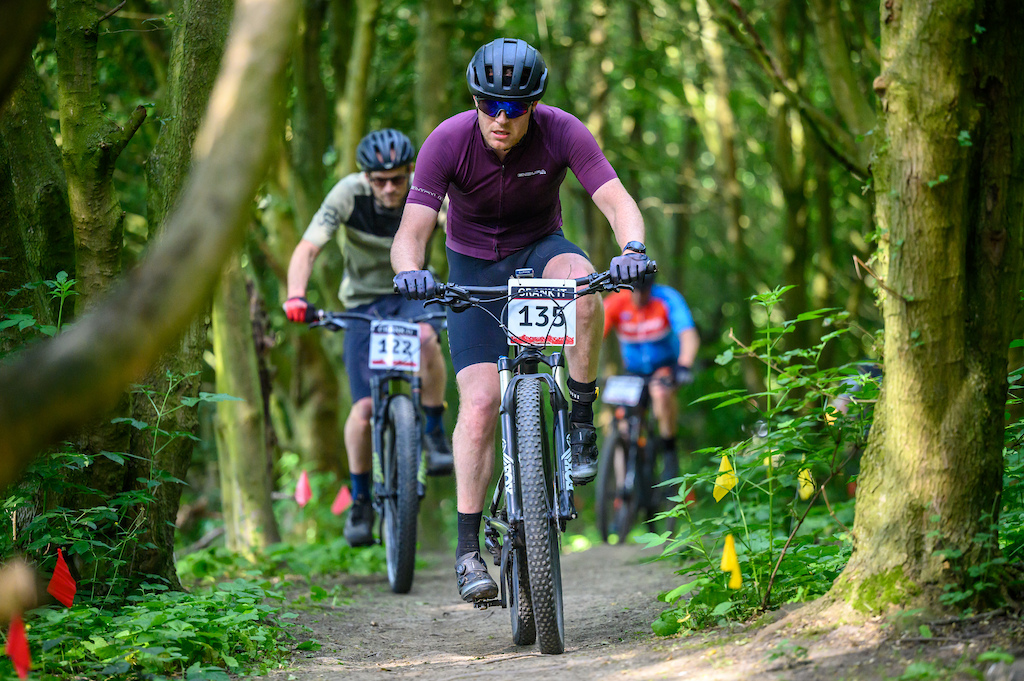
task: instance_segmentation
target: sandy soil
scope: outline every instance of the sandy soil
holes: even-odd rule
[[[479,612],[458,599],[449,555],[436,553],[423,556],[426,565],[418,569],[411,594],[391,594],[385,577],[347,577],[319,584],[328,590],[338,587],[341,598],[291,608],[300,615],[296,623],[311,630],[297,636],[313,638],[322,644],[321,650],[297,653],[290,666],[269,675],[276,681],[391,679],[413,678],[442,681],[469,679],[698,679],[830,679],[1024,679],[1024,672],[990,658],[996,650],[1024,656],[1024,641],[1020,621],[998,615],[966,622],[930,624],[929,637],[922,636],[917,624],[900,632],[890,619],[878,618],[856,626],[837,624],[834,615],[818,615],[803,609],[779,611],[756,626],[742,626],[682,637],[662,638],[652,635],[649,624],[665,606],[655,600],[656,593],[678,585],[680,579],[665,562],[648,562],[653,554],[636,547],[599,547],[562,556],[567,646],[563,656],[543,656],[533,647],[520,649],[511,643],[509,611],[497,608]]]

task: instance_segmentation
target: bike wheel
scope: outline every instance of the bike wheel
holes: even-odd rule
[[[387,491],[382,508],[382,524],[389,583],[394,593],[407,593],[411,588],[414,571],[419,499],[417,485],[417,476],[420,460],[420,439],[417,433],[413,403],[407,395],[396,395],[390,401],[388,407],[388,421],[385,429],[382,456]]]
[[[536,641],[536,629],[530,592],[529,577],[527,570],[526,552],[524,548],[513,548],[510,552],[508,568],[509,598],[513,640],[514,644],[522,646],[531,645]]]
[[[517,382],[515,405],[516,445],[519,473],[519,486],[522,500],[523,524],[530,592],[539,647],[543,654],[561,654],[564,650],[564,624],[560,564],[560,535],[555,517],[556,503],[553,486],[545,475],[544,464],[544,449],[546,438],[542,424],[541,379],[524,379]]]
[[[624,446],[620,435],[617,430],[617,424],[613,424],[613,433],[606,438],[599,459],[599,466],[595,496],[595,511],[599,532],[604,542],[608,543],[611,535],[618,534],[615,524],[616,507],[622,502],[618,497],[618,485],[615,472],[615,459],[619,456],[624,456]]]

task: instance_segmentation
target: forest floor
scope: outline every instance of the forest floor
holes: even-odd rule
[[[653,635],[649,626],[665,606],[655,596],[681,582],[666,562],[649,562],[654,553],[637,546],[600,546],[562,556],[567,650],[560,656],[542,656],[535,647],[517,647],[511,643],[509,611],[494,607],[482,612],[458,600],[450,555],[431,552],[421,557],[411,594],[393,595],[384,576],[346,576],[317,583],[335,595],[314,603],[299,597],[288,609],[298,614],[296,637],[314,639],[323,646],[316,651],[298,652],[289,665],[268,675],[274,681],[397,679],[411,678],[442,681],[473,679],[515,679],[574,681],[578,679],[786,679],[791,681],[874,679],[983,679],[994,681],[1024,678],[1024,628],[1019,620],[996,615],[963,621],[900,628],[892,619],[879,617],[857,625],[837,623],[834,615],[814,614],[812,607],[782,609],[752,625],[738,625],[702,633],[663,638]],[[1021,655],[1021,661],[1011,665],[1012,655]]]

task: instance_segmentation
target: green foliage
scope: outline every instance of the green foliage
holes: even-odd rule
[[[689,581],[659,597],[670,606],[653,625],[656,632],[664,634],[745,619],[761,609],[782,603],[807,600],[824,594],[845,565],[851,550],[848,527],[852,523],[853,505],[846,488],[853,479],[855,467],[851,467],[866,442],[871,407],[878,392],[877,381],[857,363],[831,369],[819,366],[828,345],[847,332],[844,314],[827,309],[804,313],[794,320],[776,320],[777,304],[789,288],[782,287],[752,298],[761,309],[762,328],[756,341],[723,353],[717,361],[727,364],[742,358],[755,358],[764,369],[765,389],[756,395],[732,389],[703,396],[696,402],[714,402],[719,410],[745,405],[756,410],[758,420],[749,437],[728,447],[715,447],[700,451],[712,465],[668,483],[679,488],[675,508],[666,513],[679,519],[677,532],[642,537],[651,546],[662,546],[662,557],[680,561]],[[801,324],[823,320],[828,331],[811,349],[784,349],[784,340]],[[730,588],[721,568],[723,540],[729,533],[736,537],[738,562],[743,579],[739,589]],[[695,487],[707,503],[701,511],[684,503],[685,493]],[[725,458],[735,473],[734,486],[718,468]],[[723,500],[712,503],[709,493],[717,488]]]
[[[281,621],[295,616],[282,612],[283,595],[267,585],[239,579],[189,593],[166,591],[163,585],[147,585],[129,597],[124,606],[113,610],[80,603],[71,608],[55,607],[39,608],[31,613],[27,635],[33,654],[33,671],[45,678],[218,678],[227,681],[229,674],[256,671],[263,674],[283,661],[288,653],[288,635]],[[16,679],[9,658],[0,657],[0,679]]]

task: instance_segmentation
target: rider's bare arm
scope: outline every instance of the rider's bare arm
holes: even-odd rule
[[[427,244],[437,222],[438,212],[432,208],[418,204],[406,203],[400,225],[393,242],[391,252],[391,264],[396,274],[401,272],[422,269],[424,264]]]
[[[595,203],[608,220],[611,226],[620,247],[633,240],[644,242],[645,232],[643,218],[636,202],[617,177],[605,183],[595,191],[592,198]]]
[[[679,334],[680,342],[680,352],[678,362],[679,366],[692,367],[696,357],[700,344],[699,334],[695,328],[690,328],[683,331]]]
[[[287,298],[305,297],[306,290],[312,271],[314,262],[320,250],[318,246],[302,238],[294,250],[289,264],[287,276]]]

